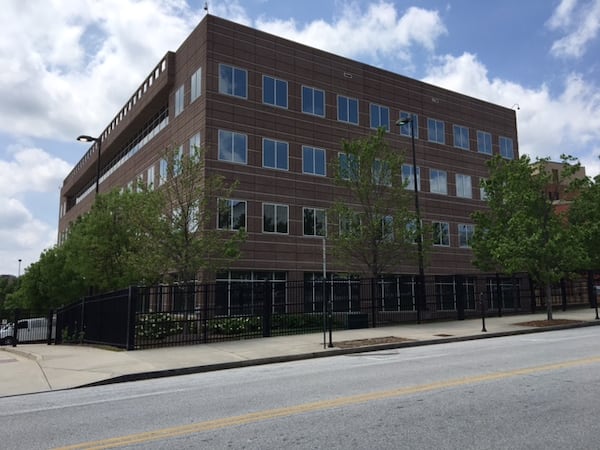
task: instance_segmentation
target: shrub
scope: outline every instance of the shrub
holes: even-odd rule
[[[210,324],[210,330],[215,333],[226,335],[232,335],[249,333],[261,331],[261,318],[254,316],[252,317],[231,317],[212,320]]]
[[[143,314],[138,317],[138,322],[136,326],[136,336],[142,338],[155,339],[159,340],[169,336],[179,334],[183,331],[183,327],[177,317],[174,316],[168,313],[150,313],[146,314]]]

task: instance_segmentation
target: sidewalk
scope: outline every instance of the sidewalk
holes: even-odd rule
[[[405,324],[388,327],[333,331],[333,348],[323,347],[323,333],[265,338],[217,343],[132,351],[124,351],[84,346],[33,344],[23,344],[16,347],[0,346],[0,397],[5,396],[72,388],[93,384],[101,384],[185,374],[239,367],[393,348],[413,346],[545,331],[572,327],[600,325],[600,320],[595,320],[595,311],[589,307],[565,312],[554,311],[554,319],[577,321],[569,324],[551,327],[540,327],[516,325],[520,323],[546,319],[546,313],[499,317],[488,317],[485,321],[487,332],[482,332],[482,319]],[[348,348],[340,348],[345,341],[370,340],[385,337],[392,342],[374,345],[368,341],[359,346],[353,345]]]

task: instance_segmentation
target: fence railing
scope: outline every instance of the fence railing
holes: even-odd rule
[[[211,284],[194,283],[137,287],[85,298],[56,311],[56,343],[77,342],[108,345],[128,349],[137,349],[315,332],[330,329],[373,327],[417,321],[462,319],[480,316],[483,309],[487,315],[520,314],[532,312],[545,307],[545,290],[534,286],[526,275],[505,276],[493,275],[426,276],[424,282],[424,290],[420,290],[417,276],[390,277],[373,280],[342,278],[296,282],[276,280],[242,280]],[[596,299],[593,274],[557,284],[552,291],[552,302],[556,307],[595,306]],[[417,292],[425,292],[424,299]]]

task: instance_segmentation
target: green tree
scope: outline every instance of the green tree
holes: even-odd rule
[[[42,311],[68,304],[86,293],[87,289],[85,281],[74,268],[67,261],[67,254],[64,248],[56,246],[42,252],[38,261],[29,266],[19,280],[19,288],[12,294],[8,296],[7,304],[12,308],[24,308]]]
[[[13,276],[9,275],[0,276],[0,310],[5,308],[7,297],[15,291],[17,290],[18,284],[17,278]]]
[[[575,191],[575,198],[569,208],[568,218],[573,230],[576,239],[583,250],[583,257],[579,269],[592,269],[596,270],[600,269],[600,174],[593,179],[588,178],[574,182],[571,189]]]
[[[392,149],[385,139],[385,130],[379,129],[377,133],[367,137],[342,143],[342,152],[334,165],[333,170],[336,185],[344,189],[328,212],[330,228],[334,231],[329,234],[328,241],[332,243],[334,256],[339,263],[352,267],[374,278],[396,271],[399,261],[407,257],[413,258],[416,254],[415,240],[416,236],[415,217],[408,209],[410,199],[409,192],[402,180],[403,157],[401,153]]]
[[[153,243],[153,247],[164,263],[165,274],[170,273],[178,283],[195,280],[201,271],[213,273],[226,267],[240,256],[241,244],[245,241],[246,235],[244,228],[234,231],[218,230],[214,223],[220,199],[229,198],[233,192],[238,183],[227,184],[223,176],[205,176],[205,168],[200,147],[195,149],[188,155],[184,155],[180,149],[166,149],[164,156],[166,167],[161,184],[155,191],[159,201],[150,203],[153,214],[159,214],[160,208],[160,220],[151,222],[145,231]]]
[[[513,161],[497,156],[489,161],[490,176],[482,182],[487,198],[489,208],[473,214],[476,226],[473,247],[476,266],[484,270],[494,270],[512,274],[519,272],[527,272],[538,286],[545,287],[546,306],[548,319],[552,320],[551,286],[565,276],[579,256],[577,247],[574,242],[564,219],[555,212],[552,202],[545,193],[547,185],[551,182],[552,175],[545,167],[546,160],[538,160],[533,165],[527,155]]]
[[[109,193],[98,195],[90,211],[78,219],[72,226],[67,240],[63,245],[68,261],[69,266],[97,292],[118,289],[146,281],[150,282],[158,280],[160,275],[160,263],[156,261],[155,252],[152,251],[151,241],[141,224],[147,227],[158,220],[157,210],[159,199],[151,192],[139,192],[135,190],[122,191],[114,190]]]

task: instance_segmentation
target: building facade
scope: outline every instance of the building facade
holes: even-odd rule
[[[70,223],[91,207],[94,199],[98,155],[100,151],[100,193],[130,185],[139,180],[159,187],[165,175],[164,148],[201,146],[207,175],[218,174],[239,182],[234,198],[222,201],[213,226],[224,229],[246,228],[248,235],[241,257],[226,273],[217,275],[220,280],[305,280],[322,271],[326,210],[342,192],[334,183],[330,165],[337,160],[342,141],[360,138],[384,126],[391,145],[406,154],[405,177],[412,178],[410,125],[395,126],[399,118],[414,117],[417,178],[423,223],[435,231],[425,273],[432,276],[474,272],[470,242],[473,231],[471,213],[485,206],[485,194],[478,185],[487,175],[486,161],[495,153],[511,159],[518,156],[515,111],[290,41],[213,16],[207,15],[176,52],[168,52],[119,112],[64,181],[61,191],[59,242],[65,239]],[[417,274],[415,260],[398,260],[397,274]],[[347,268],[328,265],[328,271],[347,272]]]

